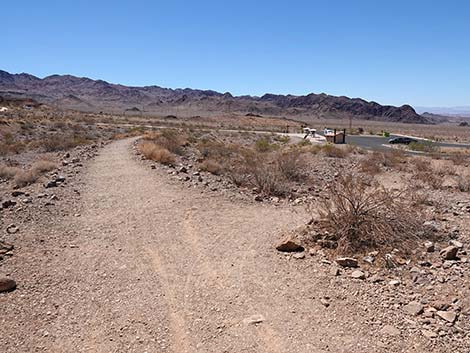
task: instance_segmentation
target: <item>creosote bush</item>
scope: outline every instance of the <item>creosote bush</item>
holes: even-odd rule
[[[355,174],[347,174],[334,181],[329,190],[329,198],[320,206],[319,213],[320,217],[319,224],[321,230],[336,244],[338,253],[353,253],[373,249],[385,249],[389,250],[395,248],[406,250],[409,243],[419,240],[422,223],[419,216],[403,196],[375,185],[371,186],[369,180]]]

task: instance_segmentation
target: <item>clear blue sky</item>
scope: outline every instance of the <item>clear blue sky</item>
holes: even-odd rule
[[[174,88],[185,87],[209,89],[236,94],[290,93],[303,94],[310,92],[359,97],[388,104],[405,104],[432,106],[470,105],[470,1],[383,0],[281,1],[175,1],[118,1],[70,1],[24,0],[3,2],[0,23],[2,38],[0,50],[0,69],[15,73],[27,72],[41,77],[56,73],[67,73],[131,85],[157,85]]]

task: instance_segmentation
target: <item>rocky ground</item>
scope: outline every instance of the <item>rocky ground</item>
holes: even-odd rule
[[[468,352],[470,348],[470,289],[468,251],[469,245],[470,203],[465,193],[438,191],[435,196],[440,203],[429,226],[443,229],[449,237],[435,244],[422,244],[414,250],[420,254],[420,262],[399,261],[393,269],[374,265],[374,254],[343,260],[322,249],[306,243],[283,244],[278,252],[275,247],[283,237],[308,221],[312,215],[303,207],[309,197],[257,198],[256,190],[236,188],[223,177],[200,171],[192,158],[180,160],[174,168],[141,159],[133,146],[135,140],[122,140],[109,144],[77,148],[68,155],[60,153],[55,156],[62,166],[33,185],[15,190],[8,181],[0,184],[2,206],[0,210],[1,247],[0,276],[17,281],[15,290],[7,280],[0,281],[0,288],[13,289],[0,293],[0,304],[2,308],[0,346],[4,352],[52,351],[143,352]],[[310,194],[319,198],[323,192],[320,186]],[[325,184],[334,176],[325,171]]]

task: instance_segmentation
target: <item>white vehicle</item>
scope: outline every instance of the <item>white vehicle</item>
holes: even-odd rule
[[[324,132],[324,135],[329,135],[334,134],[334,130],[327,128],[325,128],[323,132]]]

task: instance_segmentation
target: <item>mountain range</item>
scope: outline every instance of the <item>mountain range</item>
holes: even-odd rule
[[[431,123],[430,119],[420,115],[409,105],[398,107],[369,102],[362,99],[311,93],[303,96],[267,94],[260,97],[254,96],[234,96],[229,93],[220,93],[212,90],[184,89],[173,89],[156,86],[133,87],[109,83],[105,81],[69,75],[53,75],[41,78],[25,73],[13,74],[0,70],[0,96],[11,98],[30,98],[44,104],[55,106],[59,108],[93,112],[123,113],[153,115],[174,115],[184,117],[199,115],[215,115],[223,113],[237,113],[287,117],[307,121],[314,119],[347,119],[351,118],[358,119],[413,123]]]

